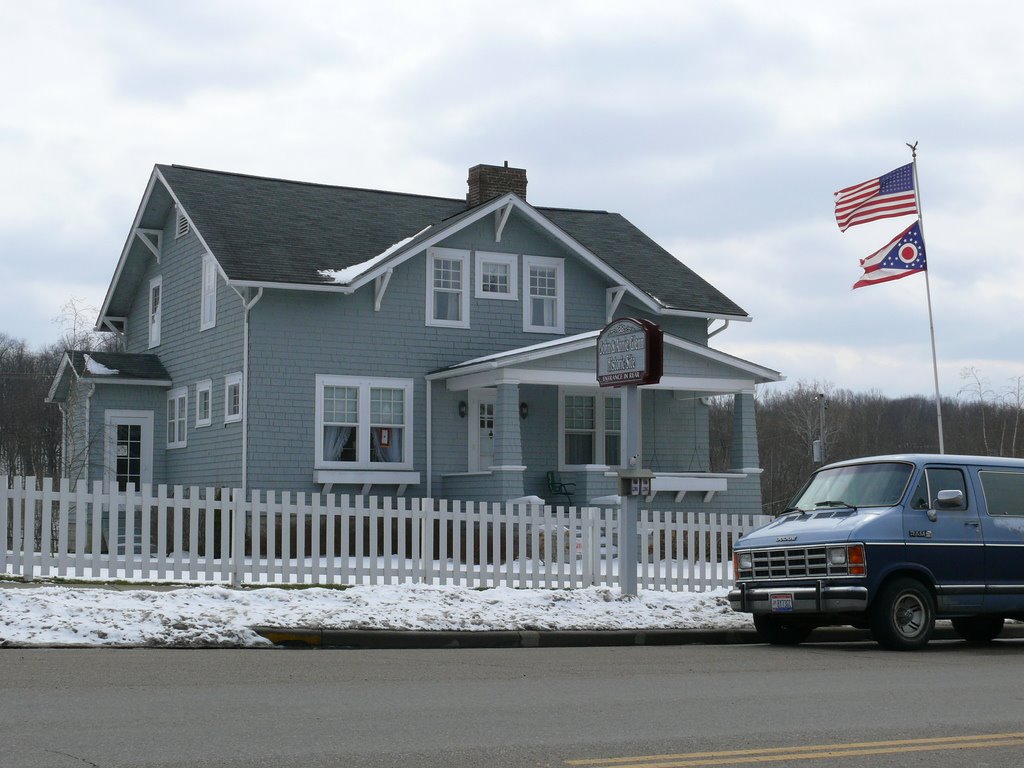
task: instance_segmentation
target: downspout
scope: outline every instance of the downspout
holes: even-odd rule
[[[713,331],[709,332],[707,337],[710,342],[711,338],[725,330],[729,327],[731,321],[727,319],[723,320],[723,325]]]
[[[262,286],[250,300],[246,301],[243,295],[235,289],[243,303],[244,314],[243,325],[243,359],[241,403],[242,429],[241,479],[241,489],[243,494],[247,494],[248,434],[248,398],[249,366],[249,319],[250,311],[262,297],[263,293]]]
[[[85,441],[84,460],[83,466],[85,478],[91,481],[91,473],[92,445],[93,441],[92,436],[92,427],[91,400],[96,388],[95,383],[89,383],[85,396],[84,417],[84,437]],[[104,432],[103,439],[103,447],[102,478],[105,483],[107,481],[106,466],[106,445],[107,437]]]
[[[61,476],[65,478],[69,478],[69,445],[67,423],[69,418],[62,401],[57,403],[61,416],[62,435],[61,444]]]
[[[426,402],[425,413],[426,423],[425,427],[426,449],[426,498],[432,498],[432,422],[431,414],[432,412],[432,382],[429,377],[425,377],[426,391],[425,404]]]

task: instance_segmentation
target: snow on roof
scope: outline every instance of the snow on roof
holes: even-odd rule
[[[111,369],[94,360],[90,355],[85,354],[84,357],[86,371],[92,375],[101,375],[105,376],[110,375],[115,375],[119,374],[119,370]]]
[[[319,274],[337,284],[347,285],[370,269],[386,259],[401,249],[428,230],[433,225],[429,225],[415,234],[395,243],[381,253],[366,261],[338,270],[318,270]]]

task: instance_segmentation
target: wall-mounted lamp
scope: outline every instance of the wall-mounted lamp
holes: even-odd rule
[[[528,404],[525,402],[521,402],[519,405],[519,414],[521,419],[527,419],[529,412]]]
[[[468,411],[468,407],[466,401],[460,401],[458,404],[458,414],[460,418],[466,418]]]

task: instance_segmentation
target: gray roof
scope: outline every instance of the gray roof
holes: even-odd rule
[[[76,350],[67,352],[71,363],[78,377],[97,379],[113,382],[124,380],[171,382],[171,378],[158,357],[153,354],[142,354],[99,352],[85,352]],[[117,373],[91,373],[87,368],[86,355],[106,369]]]
[[[172,165],[157,166],[230,280],[274,283],[319,284],[331,282],[320,274],[320,270],[338,270],[364,262],[429,226],[448,226],[468,211],[465,200],[288,181]],[[745,318],[747,313],[617,213],[534,207],[538,212],[666,308]]]

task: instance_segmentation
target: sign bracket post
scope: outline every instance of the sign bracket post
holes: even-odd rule
[[[640,437],[641,408],[639,386],[659,383],[663,373],[663,331],[656,325],[643,319],[621,318],[608,324],[597,337],[597,381],[601,387],[623,387],[623,418],[621,467],[618,474],[621,503],[618,550],[620,592],[625,597],[637,596],[638,535],[639,497],[650,493],[653,473],[642,468]]]

